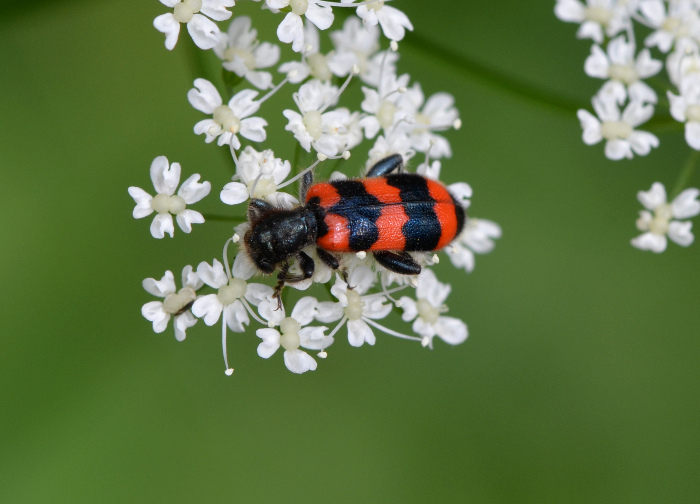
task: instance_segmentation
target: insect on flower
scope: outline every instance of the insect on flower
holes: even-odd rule
[[[403,162],[401,155],[395,154],[379,161],[368,170],[367,178],[338,180],[312,185],[313,177],[309,170],[302,179],[301,196],[306,205],[291,209],[278,208],[261,199],[251,199],[248,210],[249,229],[244,236],[243,250],[262,273],[269,274],[279,270],[275,292],[277,298],[285,284],[301,282],[313,276],[315,268],[314,261],[303,249],[315,244],[319,259],[332,269],[339,270],[340,264],[337,254],[365,252],[371,253],[378,264],[395,273],[406,275],[419,275],[422,266],[408,253],[435,251],[444,248],[461,233],[466,216],[465,210],[455,197],[440,183],[418,174],[402,172]],[[290,274],[290,260],[296,258],[302,271],[297,274]]]

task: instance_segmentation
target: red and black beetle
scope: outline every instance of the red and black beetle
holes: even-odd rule
[[[263,200],[252,198],[248,210],[249,229],[244,236],[244,247],[254,264],[264,273],[270,274],[279,269],[277,294],[286,283],[294,283],[310,278],[314,272],[314,260],[302,250],[307,246],[315,244],[319,258],[333,269],[339,269],[339,262],[335,254],[365,251],[372,254],[378,263],[392,272],[408,275],[418,275],[422,267],[407,253],[436,251],[445,247],[459,235],[464,225],[466,211],[441,183],[418,174],[402,172],[403,163],[401,155],[395,154],[379,161],[368,171],[367,178],[338,180],[312,185],[313,179],[310,171],[302,180],[301,196],[306,205],[291,209],[280,209]],[[296,257],[302,271],[297,276],[289,273],[289,260]]]

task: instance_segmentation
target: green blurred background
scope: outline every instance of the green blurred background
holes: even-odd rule
[[[257,357],[255,334],[228,337],[234,377],[223,376],[219,329],[197,324],[182,344],[174,340],[171,328],[157,336],[140,314],[141,305],[153,299],[141,287],[141,279],[217,257],[231,225],[213,222],[171,239],[152,240],[147,219],[134,221],[128,185],[152,189],[147,168],[157,154],[182,163],[184,173],[201,172],[218,190],[231,176],[221,153],[191,132],[201,116],[185,99],[192,80],[183,33],[174,52],[167,51],[151,20],[167,9],[155,0],[74,1],[3,2],[0,20],[0,146],[1,276],[5,281],[0,313],[0,503],[247,502],[689,503],[700,502],[700,354],[698,298],[700,243],[686,249],[673,245],[661,256],[631,248],[639,205],[634,195],[658,180],[672,187],[689,151],[680,136],[661,135],[661,147],[645,158],[613,163],[603,157],[602,146],[584,147],[576,115],[548,108],[469,76],[458,64],[432,57],[418,41],[402,43],[399,69],[421,82],[427,94],[443,90],[455,94],[464,128],[449,134],[455,157],[442,165],[446,181],[467,180],[475,190],[471,214],[499,222],[505,233],[492,254],[477,257],[476,272],[464,277],[443,260],[437,274],[452,279],[451,311],[469,323],[470,338],[457,348],[437,342],[434,352],[381,334],[375,347],[352,348],[340,337],[316,372],[295,376],[285,369],[280,354],[267,361]],[[582,74],[590,43],[574,39],[576,27],[554,19],[553,1],[443,2],[400,1],[420,36],[537,88],[585,105],[601,83]],[[282,120],[268,130],[268,148],[290,149]],[[264,12],[260,38],[272,39],[277,18]],[[212,196],[194,208],[221,212],[223,206]],[[260,4],[238,3],[233,12],[256,12]]]

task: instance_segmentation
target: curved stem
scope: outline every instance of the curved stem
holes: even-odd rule
[[[580,108],[587,108],[587,104],[578,102],[565,97],[543,91],[538,87],[508,76],[477,61],[440,45],[417,34],[413,33],[402,41],[402,45],[407,45],[418,51],[428,54],[435,61],[440,61],[446,64],[450,69],[476,78],[487,84],[491,85],[518,97],[524,98],[532,102],[546,107],[550,109],[569,114],[575,114]]]
[[[700,151],[691,150],[691,153],[679,176],[669,199],[671,201],[683,190],[685,189],[692,175],[700,157]]]

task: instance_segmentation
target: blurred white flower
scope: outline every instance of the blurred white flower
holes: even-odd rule
[[[650,250],[656,253],[665,251],[667,244],[667,237],[678,244],[686,247],[693,243],[694,237],[691,231],[692,225],[690,221],[680,221],[700,214],[700,202],[697,198],[700,192],[697,188],[689,188],[680,193],[671,203],[667,203],[667,195],[663,184],[655,181],[649,191],[639,191],[637,196],[639,201],[647,210],[640,211],[640,216],[636,222],[637,228],[644,233],[630,241],[634,247],[644,250]]]
[[[385,36],[391,40],[399,41],[404,38],[406,29],[412,32],[413,26],[406,14],[399,10],[389,5],[383,0],[374,0],[376,1],[363,2],[363,4],[357,7],[356,13],[363,21],[366,26],[375,26],[379,24]]]
[[[646,25],[655,30],[645,39],[645,44],[650,47],[657,47],[661,51],[665,53],[672,49],[675,42],[696,38],[700,33],[700,19],[697,12],[698,7],[693,0],[674,0],[666,3],[661,0],[640,0],[639,5],[639,11]]]
[[[500,226],[496,223],[489,220],[470,217],[466,222],[463,231],[453,242],[448,248],[448,255],[450,259],[455,267],[462,268],[468,273],[472,272],[475,266],[475,258],[474,254],[483,254],[491,252],[495,246],[494,239],[500,238],[502,234]]]
[[[176,196],[175,191],[180,181],[181,167],[179,163],[168,164],[168,160],[164,155],[155,158],[150,167],[150,175],[157,193],[154,198],[138,187],[129,187],[128,192],[136,203],[133,213],[134,218],[139,219],[147,216],[154,212],[157,213],[150,227],[151,234],[155,238],[163,238],[166,233],[173,237],[174,229],[172,215],[176,215],[178,224],[185,233],[191,233],[191,223],[204,223],[204,218],[200,212],[185,208],[189,204],[196,203],[208,195],[211,189],[211,184],[206,181],[199,184],[200,174],[191,175],[180,187]]]
[[[600,46],[594,44],[591,49],[591,55],[586,59],[584,67],[586,74],[594,78],[608,79],[621,85],[627,86],[629,95],[631,101],[638,101],[656,103],[657,99],[655,91],[641,80],[657,74],[664,65],[661,61],[652,59],[649,49],[644,49],[635,57],[635,43],[627,41],[625,36],[619,36],[609,42],[606,53]]]
[[[700,150],[700,74],[692,74],[685,77],[681,84],[681,92],[680,97],[668,91],[667,94],[670,106],[670,112],[673,118],[680,122],[685,123],[685,138],[689,146],[696,150]]]
[[[636,2],[625,0],[586,0],[586,4],[577,0],[557,0],[554,11],[556,16],[561,20],[567,22],[579,23],[580,27],[577,33],[577,38],[589,38],[600,44],[604,41],[604,35],[612,37],[630,25],[630,14],[633,10]]]
[[[653,114],[654,110],[653,106],[639,101],[630,101],[621,115],[619,108],[620,97],[607,96],[602,92],[593,97],[592,103],[598,119],[585,109],[579,109],[578,115],[583,131],[583,141],[588,145],[592,145],[606,139],[605,156],[612,160],[618,160],[633,157],[633,153],[639,155],[647,155],[652,149],[659,146],[659,141],[656,136],[648,132],[635,130],[637,126],[649,120]]]

